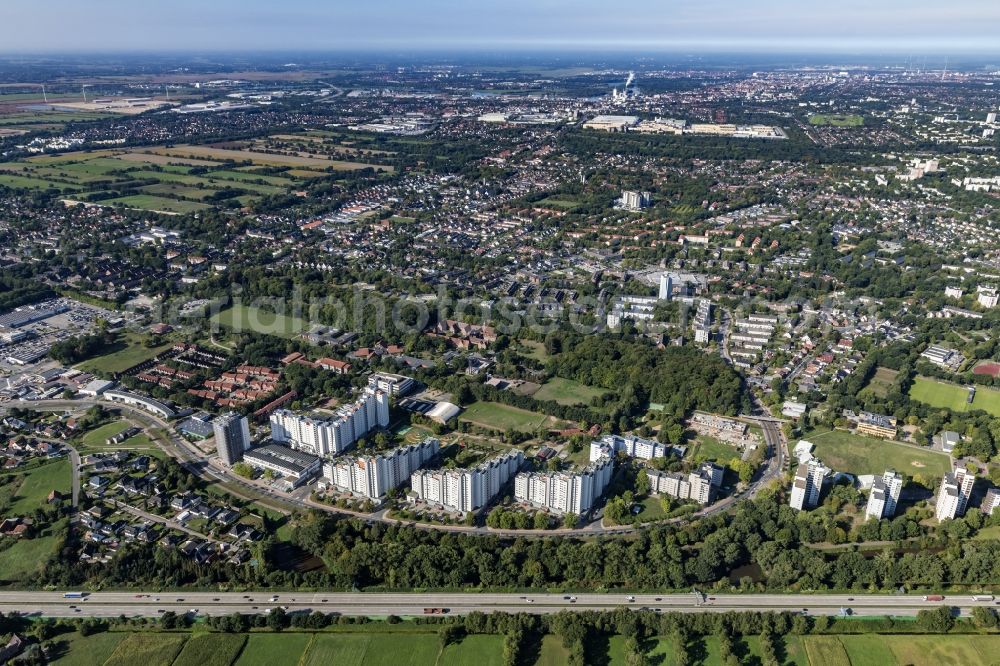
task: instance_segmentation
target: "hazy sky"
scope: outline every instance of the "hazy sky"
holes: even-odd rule
[[[236,50],[447,49],[553,48],[754,50],[802,50],[938,52],[1000,52],[1000,0],[266,0],[0,0],[0,51]]]

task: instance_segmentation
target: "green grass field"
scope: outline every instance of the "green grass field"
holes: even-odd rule
[[[853,114],[814,114],[809,117],[809,123],[812,125],[821,126],[825,125],[837,127],[861,127],[864,123],[864,119],[861,115]]]
[[[240,304],[223,310],[212,316],[211,320],[213,324],[226,327],[236,331],[247,330],[289,338],[293,338],[307,330],[306,324],[301,318],[278,314],[255,307]]]
[[[930,476],[939,476],[950,470],[951,460],[948,455],[880,439],[865,437],[844,431],[837,430],[823,432],[813,431],[802,438],[815,444],[814,454],[825,464],[835,470],[855,474],[881,474],[889,468],[908,475],[920,473]]]
[[[29,539],[25,538],[19,539],[9,547],[0,551],[0,581],[25,582],[36,576],[56,552],[61,541],[58,536],[66,530],[68,524],[66,519],[61,519],[34,537]]]
[[[50,664],[61,666],[92,666],[105,663],[118,646],[129,634],[105,632],[84,637],[77,633],[60,636],[54,640],[52,654],[59,655],[54,659],[50,660]]]
[[[540,362],[544,362],[550,357],[546,350],[544,343],[530,340],[520,340],[519,345],[525,349],[519,350],[523,354]]]
[[[247,640],[246,635],[238,634],[209,633],[194,635],[188,640],[174,662],[172,666],[230,666],[241,652]]]
[[[137,338],[128,338],[124,347],[115,351],[89,359],[77,365],[76,368],[86,372],[108,374],[121,372],[137,364],[153,358],[170,347],[172,343],[165,344],[150,348],[145,347]]]
[[[601,396],[608,391],[596,388],[571,380],[558,377],[553,377],[544,383],[541,388],[532,396],[537,400],[551,400],[563,405],[589,405],[592,399]]]
[[[982,386],[977,386],[975,396],[971,405],[967,402],[968,391],[964,386],[923,377],[917,377],[911,387],[909,395],[911,399],[919,401],[934,407],[949,409],[955,412],[964,412],[972,410],[982,410],[994,416],[1000,417],[1000,391]]]
[[[100,446],[104,446],[107,439],[116,435],[127,429],[131,424],[127,421],[122,420],[106,424],[84,434],[81,441],[86,446],[95,447]]]
[[[483,427],[502,432],[510,429],[521,432],[533,432],[542,427],[555,427],[561,422],[554,418],[546,415],[498,403],[488,402],[476,402],[471,405],[459,416],[459,420]]]
[[[727,463],[735,457],[740,457],[742,453],[734,447],[726,444],[713,437],[703,435],[699,435],[696,442],[689,452],[689,457],[693,458],[701,458]]]
[[[183,634],[147,633],[133,633],[119,643],[109,658],[104,662],[106,666],[170,666],[177,656],[188,636]]]
[[[236,666],[277,666],[281,664],[298,664],[302,656],[313,637],[309,634],[299,633],[286,633],[284,634],[252,634],[248,636],[246,645],[236,662]]]
[[[547,635],[543,637],[539,657],[535,666],[563,666],[568,662],[569,654],[568,650],[563,646],[561,638],[553,635]]]
[[[444,649],[437,663],[442,664],[467,664],[477,666],[502,666],[503,662],[502,656],[503,638],[499,636],[489,635],[473,635],[464,637],[459,643],[452,643]]]
[[[20,485],[13,495],[10,510],[11,515],[24,515],[32,513],[35,509],[45,505],[49,494],[53,489],[67,494],[71,492],[72,484],[70,460],[64,458],[30,469],[22,474],[16,474],[14,478],[20,481]]]
[[[439,650],[439,643],[436,634],[336,634],[317,634],[300,662],[305,666],[324,666],[328,664],[336,664],[340,666],[378,666],[384,664],[391,664],[401,666],[422,666],[436,663]]]

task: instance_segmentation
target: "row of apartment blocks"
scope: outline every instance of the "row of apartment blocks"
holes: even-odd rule
[[[557,513],[573,513],[582,516],[589,511],[603,493],[611,479],[614,465],[613,458],[603,457],[578,472],[550,472],[520,473],[515,477],[514,492],[515,499],[520,502],[526,502],[536,507]]]
[[[711,463],[704,463],[698,470],[685,475],[678,473],[666,473],[647,469],[646,472],[650,482],[650,493],[657,495],[664,495],[683,500],[691,500],[703,505],[709,504],[713,500],[716,490],[722,485],[724,469]]]
[[[592,441],[590,448],[589,460],[594,463],[604,457],[614,458],[618,453],[623,453],[629,457],[647,460],[665,457],[669,448],[671,448],[653,440],[643,438],[633,435],[616,435],[610,434],[603,437],[599,440]]]
[[[408,498],[412,501],[422,501],[437,505],[447,510],[467,513],[477,511],[487,505],[499,494],[501,489],[524,464],[524,454],[518,450],[512,450],[498,457],[485,462],[473,468],[461,469],[417,470],[410,475],[411,491]]]
[[[329,418],[308,416],[283,409],[277,410],[270,415],[271,439],[276,442],[289,444],[292,448],[323,457],[340,454],[372,430],[389,426],[389,393],[369,386],[358,400],[340,408]]]
[[[413,473],[440,453],[440,442],[436,438],[428,437],[419,443],[397,448],[390,451],[373,455],[357,456],[343,456],[324,463],[322,487],[330,488],[375,501],[382,500],[388,492],[398,487],[410,479]]]

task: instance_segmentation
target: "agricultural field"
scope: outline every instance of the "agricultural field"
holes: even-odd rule
[[[171,666],[188,637],[182,634],[150,633],[133,633],[119,643],[109,658],[104,662],[105,666],[134,666],[139,663],[145,666]]]
[[[312,634],[296,633],[285,633],[283,634],[252,634],[248,636],[245,647],[236,662],[236,666],[274,666],[285,663],[300,663],[300,659],[313,638]]]
[[[864,119],[861,115],[853,114],[814,114],[809,117],[809,122],[811,125],[822,126],[845,127],[861,127],[864,123]]]
[[[304,321],[298,317],[282,315],[255,307],[240,304],[226,309],[212,315],[211,320],[213,325],[225,327],[236,331],[247,330],[289,338],[293,338],[306,331],[307,327]]]
[[[438,664],[469,664],[477,666],[502,666],[503,662],[502,655],[503,638],[499,636],[489,635],[473,635],[464,637],[460,642],[448,645],[442,652]]]
[[[97,664],[102,664],[108,659],[118,646],[129,634],[113,632],[103,632],[84,637],[77,633],[61,636],[52,641],[49,654],[54,656],[48,663],[57,666],[93,666]]]
[[[487,402],[476,402],[471,405],[459,416],[459,420],[471,423],[478,426],[502,432],[510,429],[521,432],[532,433],[542,427],[556,427],[563,422],[553,417],[499,403]]]
[[[909,394],[910,398],[935,407],[949,409],[955,412],[964,412],[972,410],[982,410],[994,416],[1000,417],[1000,391],[982,386],[977,386],[975,396],[972,403],[968,403],[968,389],[963,386],[918,376],[914,381]]]
[[[837,471],[855,474],[881,474],[889,468],[911,476],[919,473],[929,477],[938,477],[951,469],[951,459],[947,454],[887,440],[867,437],[840,430],[809,433],[802,438],[815,444],[814,454],[828,466]]]
[[[247,142],[214,146],[186,145],[171,147],[85,151],[31,157],[22,161],[0,163],[0,186],[30,190],[57,190],[72,200],[172,214],[185,214],[207,209],[215,205],[228,207],[252,205],[264,196],[282,194],[300,188],[307,180],[327,177],[329,172],[367,168],[391,171],[391,166],[335,159],[321,155],[272,153],[269,144],[258,150],[243,149],[251,143]]]
[[[246,635],[232,634],[208,633],[210,634],[197,634],[188,639],[183,648],[173,663],[173,666],[230,666],[240,654],[247,640]]]
[[[544,401],[551,400],[563,405],[589,405],[592,399],[609,392],[603,389],[596,388],[571,380],[558,377],[553,377],[544,383],[540,389],[532,395],[535,399]]]
[[[419,666],[436,663],[439,647],[438,637],[434,634],[405,634],[397,633],[375,634],[359,634],[332,633],[328,634],[316,634],[299,662],[305,666],[324,666],[328,664],[336,664],[340,666],[375,666],[389,663],[400,666]]]

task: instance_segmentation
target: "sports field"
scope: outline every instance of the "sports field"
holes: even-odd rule
[[[521,432],[533,432],[542,427],[557,427],[561,424],[565,423],[553,417],[498,403],[481,401],[472,404],[459,416],[459,420],[490,429],[502,432],[510,429]]]
[[[544,383],[540,389],[533,394],[534,399],[544,401],[551,400],[563,405],[589,405],[593,398],[598,397],[609,391],[596,388],[571,380],[558,377],[553,377]]]
[[[976,386],[976,392],[972,404],[968,403],[968,389],[964,386],[923,377],[916,377],[909,393],[910,398],[935,407],[949,409],[956,412],[964,412],[972,410],[982,410],[994,416],[1000,417],[1000,391],[982,386]]]
[[[889,468],[911,476],[920,473],[933,477],[940,476],[951,469],[951,457],[943,453],[886,440],[867,437],[840,430],[828,431],[816,431],[807,434],[802,438],[815,444],[814,455],[833,470],[855,474],[881,474]]]

